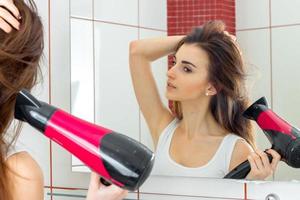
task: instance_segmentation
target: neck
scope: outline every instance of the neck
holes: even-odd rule
[[[223,130],[221,126],[217,123],[212,114],[210,110],[209,104],[209,100],[203,100],[199,102],[199,99],[198,101],[190,102],[181,102],[181,106],[183,118],[180,123],[179,127],[186,136],[191,139],[196,137],[211,136],[216,136],[225,135],[226,131]]]

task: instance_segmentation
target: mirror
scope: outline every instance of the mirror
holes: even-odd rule
[[[129,136],[143,143],[150,148],[154,149],[148,128],[140,112],[135,97],[129,71],[128,56],[129,42],[137,39],[168,35],[167,26],[176,23],[176,19],[166,16],[172,14],[173,9],[183,9],[196,14],[197,9],[205,8],[202,20],[208,20],[212,18],[210,10],[215,8],[215,16],[219,19],[232,20],[226,12],[219,14],[218,9],[233,9],[222,5],[209,5],[212,7],[205,7],[199,3],[193,7],[180,2],[176,4],[165,0],[148,1],[144,0],[118,0],[111,1],[97,0],[71,0],[71,92],[72,96],[71,103],[72,113],[85,119]],[[265,95],[274,112],[295,126],[300,128],[300,106],[298,106],[300,97],[300,87],[297,81],[300,73],[300,38],[300,15],[296,8],[300,6],[299,2],[295,0],[290,2],[280,1],[269,1],[237,0],[233,3],[235,14],[235,21],[227,26],[235,27],[237,39],[250,73],[248,83],[251,90],[250,96],[253,101]],[[167,57],[153,63],[153,71],[161,96],[164,97],[165,90],[167,66]],[[300,180],[300,169],[294,169],[281,162],[274,176],[267,180],[283,181]],[[270,147],[270,143],[256,124],[258,147],[263,150]],[[84,171],[87,169],[74,157],[71,165],[74,171]],[[186,19],[186,26],[195,23]],[[164,98],[164,104],[168,106],[168,101]],[[185,31],[179,27],[177,31]]]

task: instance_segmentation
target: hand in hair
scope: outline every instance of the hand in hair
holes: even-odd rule
[[[235,42],[236,42],[236,36],[235,36],[231,34],[227,31],[224,31],[224,34],[228,36]]]
[[[0,0],[0,29],[1,29],[7,33],[11,32],[13,27],[14,28],[18,30],[19,30],[20,23],[19,23],[18,19],[21,19],[19,11],[15,5],[14,4],[12,0]]]
[[[114,185],[107,186],[103,185],[100,181],[100,176],[93,172],[91,174],[91,178],[87,196],[86,200],[110,200],[119,200],[124,199],[128,192]]]
[[[239,51],[242,56],[242,52],[237,42],[237,40],[236,36],[231,34],[227,31],[224,31],[224,34],[230,37],[235,44]]]

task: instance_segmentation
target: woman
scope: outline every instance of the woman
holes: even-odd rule
[[[130,67],[133,84],[138,103],[150,130],[156,151],[156,159],[154,172],[163,175],[221,178],[240,163],[248,159],[251,166],[251,170],[246,179],[264,179],[272,174],[281,158],[278,153],[270,149],[266,151],[273,156],[274,160],[270,163],[265,153],[255,148],[251,123],[242,116],[243,111],[249,106],[249,100],[245,87],[245,70],[240,52],[235,42],[230,35],[225,32],[225,25],[220,21],[210,21],[186,36],[174,36],[133,41],[130,45]],[[172,104],[174,112],[169,111],[163,104],[159,96],[151,70],[151,62],[174,52],[173,65],[167,72],[167,84],[166,97]]]
[[[43,27],[40,18],[37,14],[35,3],[29,0],[29,4],[27,6],[23,0],[14,1],[10,0],[2,0],[0,3],[0,89],[0,161],[0,200],[17,200],[22,199],[39,200],[44,199],[43,190],[44,192],[44,185],[42,172],[39,166],[36,162],[25,150],[11,144],[15,139],[11,141],[7,141],[8,128],[13,120],[14,106],[16,99],[16,94],[23,88],[30,90],[36,84],[39,70],[39,63],[43,50]],[[115,186],[111,186],[107,187],[100,184],[98,175],[92,172],[87,200],[118,200],[124,198],[127,192]],[[21,127],[18,127],[18,133]]]

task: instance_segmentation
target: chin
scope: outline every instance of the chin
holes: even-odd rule
[[[169,101],[178,101],[180,100],[173,95],[167,92],[166,91],[165,96]]]

